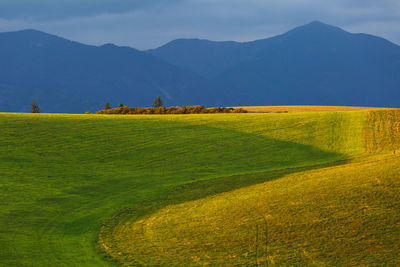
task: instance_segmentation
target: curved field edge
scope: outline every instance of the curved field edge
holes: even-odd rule
[[[400,157],[390,155],[377,160],[360,162],[286,175],[279,179],[221,194],[166,207],[138,220],[127,220],[120,224],[113,230],[112,243],[119,251],[113,256],[125,265],[168,266],[195,266],[204,265],[221,266],[274,264],[283,266],[306,265],[330,266],[335,265],[386,265],[395,266],[399,264],[400,238]]]
[[[250,229],[246,222],[251,222],[251,218],[237,218],[236,222],[230,225],[231,232],[218,235],[218,230],[225,227],[226,218],[232,218],[243,209],[247,215],[256,210],[260,203],[249,205],[248,200],[252,196],[251,192],[256,186],[218,195],[218,193],[246,186],[246,184],[237,185],[235,181],[254,181],[247,184],[269,181],[262,186],[283,183],[288,179],[296,179],[305,175],[312,176],[313,171],[291,174],[303,170],[299,169],[289,169],[273,172],[261,173],[232,177],[219,178],[223,183],[208,181],[210,190],[206,190],[204,186],[200,186],[195,183],[171,193],[172,198],[157,198],[142,205],[120,213],[107,222],[103,227],[100,233],[100,245],[116,260],[123,264],[133,265],[148,264],[153,265],[166,264],[189,265],[210,264],[223,265],[266,263],[267,259],[273,264],[278,258],[280,263],[287,264],[347,263],[355,259],[334,256],[332,262],[332,257],[321,254],[317,249],[315,255],[304,257],[308,252],[304,250],[303,254],[296,250],[296,260],[288,260],[287,256],[277,253],[276,257],[262,255],[265,251],[265,245],[261,252],[253,252],[263,247],[263,243],[253,246],[252,251],[249,247],[243,250],[243,246],[239,246],[239,251],[233,247],[221,245],[226,244],[226,240],[234,239],[234,233],[238,233],[238,223],[245,229]],[[385,165],[377,162],[387,162],[384,156],[376,154],[386,151],[396,153],[400,143],[400,133],[398,126],[400,119],[398,111],[368,112],[364,136],[365,149],[370,154],[352,161],[349,165],[342,167],[321,169],[319,177],[329,172],[334,175],[342,172],[342,176],[351,176],[360,172],[370,175],[377,166],[382,168],[378,171],[387,175]],[[241,195],[242,203],[229,201],[223,205],[215,203],[215,199],[224,198],[241,190],[247,190],[245,194]],[[254,243],[254,233],[250,234],[246,231],[239,239],[251,247],[250,243]],[[395,168],[399,162],[393,165],[386,166],[393,176]],[[208,206],[198,209],[199,203],[209,201]],[[317,211],[319,206],[314,203],[306,203],[308,207],[313,206]],[[256,238],[261,240],[262,226],[256,226],[261,236]],[[215,207],[222,207],[226,212],[215,211]],[[224,214],[213,221],[214,214]],[[346,162],[332,162],[331,165],[342,164]],[[209,212],[213,215],[207,216],[198,215]],[[312,244],[322,244],[311,240],[307,240]],[[243,261],[239,260],[240,255],[245,255]],[[328,166],[319,165],[314,168],[322,168]],[[359,175],[357,182],[365,178]],[[207,229],[210,224],[217,228]],[[184,229],[176,231],[177,225]],[[149,208],[143,212],[142,206]],[[397,241],[398,237],[394,235],[393,240]],[[293,187],[304,186],[299,183]],[[387,263],[392,259],[385,257]],[[218,220],[220,227],[215,226]],[[241,243],[237,239],[234,244]],[[233,186],[227,186],[231,181]],[[311,165],[307,169],[314,169]],[[358,166],[352,170],[351,166]],[[352,185],[355,189],[358,184]],[[266,221],[263,216],[261,221]],[[287,240],[283,243],[291,243]]]
[[[347,159],[350,155],[364,151],[364,142],[358,138],[364,134],[364,114],[359,112],[337,113],[281,114],[231,114],[151,116],[120,116],[41,114],[0,114],[0,263],[9,266],[106,266],[110,264],[95,250],[100,224],[119,211],[142,204],[146,200],[171,193],[175,188],[191,182],[254,172],[265,172],[294,167],[301,167]]]

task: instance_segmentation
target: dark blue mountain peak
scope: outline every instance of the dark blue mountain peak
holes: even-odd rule
[[[243,93],[243,99],[236,102],[262,105],[269,104],[317,104],[340,105],[389,106],[395,107],[400,105],[400,48],[384,39],[370,35],[350,33],[338,27],[318,21],[313,21],[275,37],[242,43],[233,43],[229,46],[225,43],[208,41],[207,43],[193,40],[189,43],[178,45],[172,42],[168,45],[148,52],[167,61],[181,68],[189,70],[222,84],[237,88],[235,92]]]
[[[26,38],[55,38],[64,39],[64,38],[41,31],[34,29],[25,29],[21,30],[9,32],[6,32],[0,33],[0,35],[7,35],[20,36]]]
[[[13,32],[16,33],[22,33],[37,34],[47,34],[47,33],[34,29],[23,29],[21,30]]]
[[[323,35],[330,34],[349,34],[349,33],[342,29],[336,26],[334,26],[318,21],[313,21],[309,23],[295,28],[287,32],[286,35],[289,34],[301,35],[318,34],[325,34]]]
[[[313,20],[315,21],[311,21],[310,23],[304,25],[305,27],[305,25],[317,27],[336,27],[331,25],[330,25],[326,23],[322,22],[318,20]]]
[[[155,96],[161,95],[167,105],[192,105],[196,104],[213,105],[219,105],[226,97],[220,96],[216,85],[197,75],[177,67],[163,60],[133,48],[107,44],[100,46],[87,45],[72,41],[53,35],[33,30],[25,30],[16,32],[0,33],[0,111],[28,111],[31,99],[36,98],[43,112],[83,112],[87,110],[95,111],[100,109],[107,100],[114,105],[122,102],[127,105],[142,106],[150,106]]]
[[[6,41],[7,39],[7,43],[12,43],[17,46],[22,47],[48,47],[71,46],[85,46],[83,44],[63,38],[58,36],[33,29],[26,29],[12,32],[6,32],[0,33],[0,39]]]

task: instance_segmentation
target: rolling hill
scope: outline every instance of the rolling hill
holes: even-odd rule
[[[399,186],[400,158],[394,156],[370,162],[356,162],[337,167],[332,167],[311,171],[301,171],[295,174],[284,174],[277,180],[278,174],[266,173],[258,175],[270,178],[268,182],[201,199],[168,206],[140,219],[133,215],[115,227],[112,237],[105,245],[112,245],[109,250],[115,258],[125,265],[166,266],[199,266],[203,265],[220,266],[316,266],[348,266],[373,265],[396,266],[400,263],[398,257],[400,234],[399,227],[400,211],[398,207],[400,200],[398,192]],[[245,179],[245,177],[232,177],[231,179]]]
[[[267,124],[276,126],[271,132],[260,131],[254,122],[243,127],[236,127],[228,123],[222,126],[263,136],[275,136],[276,140],[283,139],[301,143],[308,142],[327,151],[336,151],[348,156],[346,161],[332,162],[337,166],[315,165],[311,169],[293,168],[222,177],[213,180],[196,182],[179,187],[172,195],[155,197],[152,201],[146,202],[148,211],[143,215],[141,206],[135,206],[115,216],[103,227],[99,240],[105,250],[118,262],[127,265],[176,266],[210,266],[289,265],[399,265],[398,252],[400,211],[399,206],[400,170],[400,115],[399,111],[336,112],[339,117],[326,117],[329,113],[294,115],[271,115]],[[300,119],[286,134],[282,134],[290,117]],[[313,129],[309,123],[319,116],[322,124]],[[310,140],[303,134],[306,128],[315,130]],[[350,138],[351,129],[355,130],[355,138]],[[338,127],[336,132],[328,132],[331,127]],[[357,143],[361,146],[356,150],[348,149],[358,147]],[[324,125],[328,119],[330,126]],[[322,134],[321,129],[328,130]]]
[[[113,115],[11,114],[0,114],[0,204],[0,263],[7,266],[108,266],[118,263],[128,265],[187,265],[231,263],[262,264],[266,262],[280,264],[335,264],[352,263],[359,260],[366,265],[385,263],[398,266],[399,240],[399,186],[400,114],[398,110],[360,110],[356,111],[331,112],[216,114],[133,116]],[[265,239],[264,214],[267,218],[268,235]]]

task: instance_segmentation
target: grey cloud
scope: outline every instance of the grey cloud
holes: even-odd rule
[[[333,1],[313,0],[147,0],[143,1],[103,0],[94,1],[84,0],[79,1],[73,0],[57,2],[63,4],[64,8],[60,9],[49,1],[35,0],[36,4],[42,2],[43,10],[37,14],[33,14],[29,9],[7,13],[3,8],[5,4],[4,0],[0,0],[0,31],[11,30],[22,28],[34,28],[63,36],[70,39],[92,44],[99,44],[111,42],[121,45],[132,46],[141,49],[156,47],[176,38],[199,38],[215,40],[228,40],[247,41],[268,37],[282,33],[294,27],[316,20],[320,20],[330,24],[336,25],[352,32],[363,32],[378,35],[400,44],[400,0],[337,0]],[[52,16],[43,11],[54,9]],[[22,0],[25,2],[34,3],[27,0]]]
[[[124,13],[143,8],[150,8],[156,6],[176,3],[181,0],[0,0],[0,18],[7,19],[27,19],[32,21],[43,20],[53,20],[77,17],[93,16],[94,15],[105,14]]]

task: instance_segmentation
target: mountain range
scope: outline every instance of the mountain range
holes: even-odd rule
[[[121,47],[111,44],[99,46],[86,45],[34,30],[0,33],[0,111],[13,112],[29,112],[31,99],[35,98],[43,112],[56,112],[77,113],[100,110],[108,100],[114,107],[121,103],[131,106],[150,106],[155,96],[161,95],[166,105],[187,105],[202,104],[208,106],[269,105],[339,105],[400,107],[400,47],[384,39],[366,34],[353,34],[334,26],[315,21],[274,37],[250,42],[219,42],[195,39],[178,39],[152,50],[142,51],[127,47]]]

